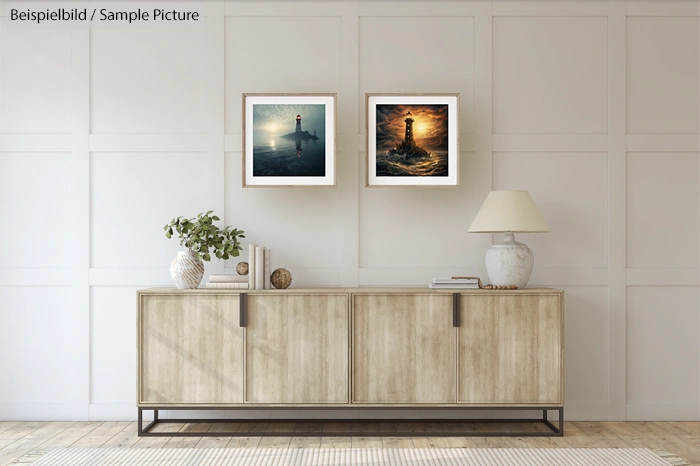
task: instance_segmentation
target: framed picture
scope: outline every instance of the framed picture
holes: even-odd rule
[[[366,94],[366,187],[391,186],[458,186],[459,154],[458,142],[459,136],[458,116],[459,94]]]
[[[336,162],[336,94],[243,94],[243,187],[335,186]]]

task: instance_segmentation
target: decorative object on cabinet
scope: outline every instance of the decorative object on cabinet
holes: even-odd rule
[[[528,246],[515,240],[514,233],[531,233],[550,232],[549,228],[527,190],[514,190],[512,191],[491,191],[487,197],[468,231],[472,233],[504,233],[504,241],[495,244],[486,252],[485,261],[487,272],[493,285],[498,286],[515,285],[519,288],[524,288],[530,278],[534,264],[534,255]]]
[[[270,279],[271,284],[274,288],[279,289],[286,289],[291,285],[292,281],[292,276],[290,272],[286,269],[282,268],[278,268],[271,274]]]
[[[293,289],[273,291],[199,290],[177,290],[159,288],[137,291],[137,398],[139,435],[169,436],[173,433],[152,430],[160,422],[196,422],[191,419],[159,420],[158,410],[223,409],[364,409],[375,410],[384,408],[454,410],[482,409],[539,411],[542,417],[518,422],[539,422],[552,430],[531,429],[527,432],[495,432],[488,435],[531,436],[563,435],[564,395],[564,295],[560,289],[530,289],[513,291],[396,289]],[[484,436],[484,431],[435,429],[436,433],[421,433],[427,436]],[[219,436],[243,436],[288,435],[277,432],[256,433],[241,428],[238,432],[210,433]],[[415,431],[385,431],[376,435],[415,436]],[[155,421],[144,426],[142,410],[153,410]],[[557,427],[546,418],[551,411],[559,412]],[[358,434],[349,429],[332,435],[352,436]],[[208,435],[182,432],[174,435]],[[479,422],[465,417],[462,422]]]
[[[450,278],[434,278],[429,285],[429,289],[476,289],[480,288],[480,280],[475,277],[454,277]]]
[[[334,186],[336,169],[336,94],[243,94],[243,187]]]
[[[249,266],[248,262],[239,262],[236,267],[236,270],[239,275],[248,275],[249,270]]]
[[[242,275],[222,274],[209,275],[209,281],[206,285],[206,289],[231,289],[248,290],[248,277]]]
[[[254,290],[256,283],[256,256],[255,252],[257,245],[255,244],[249,244],[248,263],[248,280],[250,290]]]
[[[460,280],[477,281],[477,288],[487,290],[514,290],[518,289],[517,285],[512,284],[510,285],[495,285],[491,284],[483,285],[479,277],[463,276],[456,276],[451,278],[454,280],[462,281]]]
[[[179,251],[170,266],[170,274],[178,289],[193,289],[198,287],[202,280],[204,273],[204,265],[201,259],[192,251]]]
[[[218,258],[224,260],[238,256],[241,249],[239,238],[245,238],[244,231],[227,226],[223,230],[217,227],[212,223],[221,219],[211,211],[198,214],[196,218],[186,219],[181,216],[174,219],[164,226],[165,236],[170,239],[177,232],[180,241],[180,245],[188,250],[179,252],[171,264],[170,273],[178,288],[183,289],[197,288],[203,278],[204,268],[202,261],[211,261],[210,251]]]
[[[459,179],[459,127],[458,123],[459,107],[459,94],[366,94],[366,186],[457,186]]]

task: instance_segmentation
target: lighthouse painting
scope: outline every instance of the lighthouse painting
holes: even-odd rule
[[[458,124],[457,95],[383,95],[367,94],[367,186],[456,186],[458,178]]]
[[[278,95],[246,94],[244,98],[244,186],[293,186],[334,185],[335,165],[335,95]]]

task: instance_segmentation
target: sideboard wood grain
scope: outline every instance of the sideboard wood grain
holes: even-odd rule
[[[456,333],[453,326],[452,297],[448,295],[424,294],[354,294],[353,310],[353,402],[386,404],[405,403],[454,403],[456,399]]]
[[[317,403],[322,404],[349,403],[349,359],[348,350],[349,328],[349,294],[280,295],[269,296],[252,293],[248,297],[248,322],[246,328],[246,360],[245,369],[246,391],[245,401],[251,403]]]
[[[235,297],[216,295],[142,295],[138,323],[138,386],[138,401],[143,404],[204,403],[243,403],[243,330],[239,325],[239,300]]]
[[[560,294],[545,294],[537,296],[497,295],[461,295],[461,324],[459,328],[459,403],[474,403],[563,404],[563,315],[561,311]]]

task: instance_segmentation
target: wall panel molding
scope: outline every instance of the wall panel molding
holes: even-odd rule
[[[198,135],[190,135],[176,134],[172,135],[150,134],[91,134],[89,137],[89,150],[92,152],[202,152],[206,151],[211,138],[216,136]]]
[[[626,139],[626,148],[628,152],[695,152],[700,151],[700,135],[696,134],[627,134]]]
[[[0,267],[0,286],[72,286],[74,282],[72,276],[73,268],[12,268]]]
[[[608,135],[563,135],[555,134],[551,135],[529,134],[493,134],[493,152],[607,152],[609,143],[608,140]]]
[[[700,269],[691,267],[685,268],[672,268],[654,267],[652,268],[627,268],[627,286],[700,286]]]
[[[607,16],[606,9],[608,2],[603,0],[571,1],[565,1],[553,2],[546,0],[531,0],[527,1],[513,0],[493,0],[493,16],[533,16],[544,17],[553,16],[557,17],[568,16]]]
[[[626,416],[625,410],[627,391],[627,345],[626,258],[626,149],[625,145],[626,121],[626,20],[624,2],[609,2],[608,33],[608,126],[609,140],[608,173],[609,186],[608,235],[609,257],[608,271],[609,311],[609,374],[609,395],[608,420],[624,421]]]
[[[68,134],[0,134],[0,152],[71,152],[73,140],[72,135]]]

